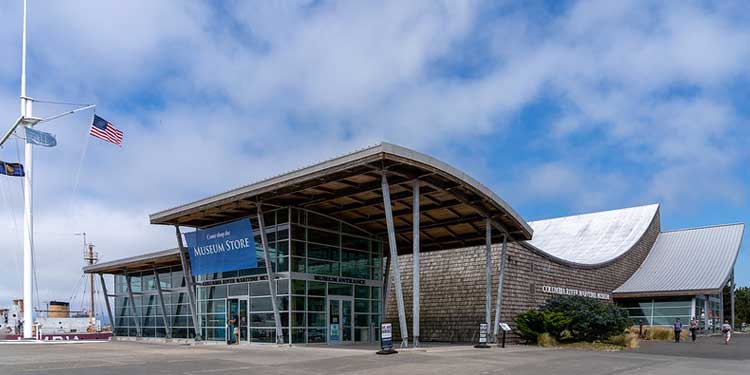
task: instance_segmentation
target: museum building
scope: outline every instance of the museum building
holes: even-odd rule
[[[313,343],[340,344],[378,342],[381,322],[393,322],[394,338],[414,344],[423,341],[473,342],[478,339],[480,322],[490,322],[490,335],[498,334],[500,321],[511,324],[517,313],[539,306],[554,295],[577,295],[627,307],[632,319],[648,325],[668,325],[678,317],[685,321],[698,316],[703,331],[714,331],[724,318],[723,303],[724,289],[731,297],[732,311],[727,312],[733,321],[734,271],[745,225],[731,224],[662,232],[659,204],[527,222],[494,192],[462,172],[432,157],[395,145],[384,143],[151,215],[150,223],[175,227],[175,248],[84,267],[84,272],[98,274],[106,297],[107,311],[116,336],[296,344]],[[191,245],[189,235],[247,220],[254,240],[252,267],[233,267],[225,261],[221,272],[203,272],[197,256],[209,254]],[[107,290],[105,275],[114,275],[114,290]],[[209,255],[217,261],[227,253],[216,251]],[[693,272],[673,272],[676,266]]]

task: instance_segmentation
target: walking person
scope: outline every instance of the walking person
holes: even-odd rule
[[[731,338],[732,332],[732,328],[727,319],[726,321],[725,319],[724,323],[721,328],[722,333],[724,334],[725,344],[728,345]]]
[[[679,318],[676,318],[675,322],[673,325],[675,337],[675,343],[679,343],[680,341],[680,337],[682,329],[682,324]]]
[[[698,329],[698,322],[696,318],[692,317],[689,324],[689,329],[691,333],[691,336],[692,342],[696,342],[696,333]]]

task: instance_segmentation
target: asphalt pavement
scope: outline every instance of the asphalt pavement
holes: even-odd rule
[[[247,345],[229,347],[222,345],[185,346],[129,342],[65,345],[0,345],[0,374],[95,374],[99,375],[148,374],[259,374],[267,375],[366,374],[404,374],[408,375],[437,374],[503,374],[524,375],[653,374],[657,375],[716,374],[746,374],[750,366],[750,336],[737,336],[731,346],[722,345],[720,337],[703,338],[696,343],[645,342],[640,349],[618,352],[603,352],[563,349],[546,349],[524,346],[511,346],[507,348],[475,349],[469,346],[434,345],[422,350],[407,350],[391,356],[375,355],[373,347],[332,348],[317,346],[279,347],[275,346]]]

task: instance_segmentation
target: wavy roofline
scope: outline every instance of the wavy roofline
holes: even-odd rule
[[[658,203],[651,203],[653,204],[641,205],[609,210],[586,213],[531,221],[530,223],[540,222],[548,220],[562,219],[570,217],[579,216],[630,209],[644,207],[657,206],[650,221],[638,238],[627,250],[616,256],[601,262],[593,263],[587,263],[577,262],[554,255],[540,248],[533,245],[527,241],[519,242],[526,248],[559,264],[575,268],[584,269],[592,269],[604,267],[616,262],[630,254],[633,250],[644,238],[654,224],[654,220],[660,220],[661,205]],[[660,229],[659,234],[663,232]]]

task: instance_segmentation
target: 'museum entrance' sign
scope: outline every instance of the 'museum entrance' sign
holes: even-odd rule
[[[543,286],[541,290],[545,293],[564,295],[583,296],[582,297],[597,299],[608,300],[610,299],[610,295],[606,293],[600,293],[589,291],[585,291],[569,288],[547,286]]]
[[[252,227],[249,219],[244,219],[206,229],[199,230],[184,234],[188,247],[192,274],[196,275],[257,267],[256,251]]]

